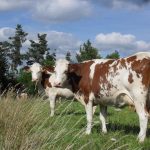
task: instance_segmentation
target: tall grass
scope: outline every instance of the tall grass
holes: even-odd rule
[[[90,135],[85,135],[85,128],[86,122],[85,113],[83,107],[79,103],[71,101],[66,101],[59,103],[56,107],[56,113],[54,117],[50,117],[49,102],[43,100],[39,98],[30,98],[26,100],[18,100],[14,99],[12,93],[10,93],[4,98],[0,98],[0,149],[3,150],[82,150],[82,149],[86,150],[91,149],[112,150],[114,149],[119,150],[134,149],[138,150],[143,149],[150,149],[150,140],[149,136],[144,144],[139,144],[136,140],[136,135],[138,131],[132,133],[124,123],[122,128],[119,123],[126,119],[120,117],[119,113],[112,110],[109,111],[109,116],[110,116],[108,128],[109,130],[107,135],[103,135],[100,130],[98,119],[98,114],[96,113],[94,121],[93,129],[93,133]],[[137,125],[137,119],[134,115],[130,115],[131,119],[136,121],[131,123],[131,129],[136,130],[135,126]],[[122,117],[127,117],[131,113],[126,110],[122,115],[125,115]],[[127,120],[127,124],[132,121]],[[126,130],[129,130],[127,134]]]
[[[68,130],[67,126],[71,120],[72,118],[73,120],[72,115],[67,119],[67,121],[64,119],[65,115],[64,115],[67,111],[67,107],[69,107],[71,103],[58,115],[54,118],[50,118],[49,113],[49,108],[46,106],[49,106],[48,102],[40,99],[41,98],[37,99],[34,98],[26,100],[27,101],[22,100],[18,101],[12,98],[11,97],[11,92],[9,96],[9,93],[6,98],[1,98],[0,103],[0,149],[13,150],[21,149],[26,150],[30,150],[30,149],[34,150],[43,149],[72,149],[76,144],[76,140],[77,138],[81,138],[83,134],[83,130],[82,128],[80,132],[76,133],[75,127],[80,121],[73,125],[71,130]],[[76,135],[70,140],[67,143],[62,140],[72,134]]]

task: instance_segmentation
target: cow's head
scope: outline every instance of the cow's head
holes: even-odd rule
[[[55,86],[61,87],[67,82],[68,78],[70,75],[70,74],[74,73],[78,75],[80,74],[80,70],[78,64],[69,64],[69,61],[68,61],[64,59],[61,59],[56,61],[56,65],[54,71],[55,69],[55,83],[54,81]]]
[[[57,86],[61,86],[65,83],[67,79],[67,75],[68,69],[69,61],[68,61],[64,59],[60,59],[56,61],[54,72],[55,72],[55,80],[54,85]]]
[[[34,63],[29,67],[30,66],[26,66],[22,69],[25,70],[27,72],[31,72],[32,77],[32,81],[36,81],[36,82],[40,80],[41,80],[42,72],[42,66],[38,63]]]

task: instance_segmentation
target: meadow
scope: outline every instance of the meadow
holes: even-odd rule
[[[107,123],[108,133],[104,135],[101,131],[100,123],[99,118],[98,107],[97,109],[94,118],[92,133],[91,135],[85,135],[86,119],[84,108],[80,103],[72,100],[68,100],[62,99],[62,102],[58,101],[56,105],[56,113],[54,117],[49,116],[50,112],[49,105],[48,101],[38,97],[31,97],[26,100],[15,100],[10,92],[7,96],[0,99],[0,150],[150,150],[150,123],[148,127],[147,137],[144,143],[139,144],[136,138],[139,131],[139,127],[138,118],[135,112],[127,107],[123,110],[119,111],[112,107],[108,107],[108,114]]]

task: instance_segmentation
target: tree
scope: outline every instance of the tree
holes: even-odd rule
[[[1,85],[0,90],[4,90],[2,89],[7,86],[6,83],[7,83],[8,71],[8,66],[7,57],[8,45],[10,45],[6,42],[0,42],[0,87]]]
[[[120,57],[119,53],[116,49],[115,52],[112,53],[107,55],[106,58],[111,59],[119,59]]]
[[[66,60],[71,61],[71,53],[68,51],[66,54]]]
[[[22,63],[22,56],[20,52],[22,45],[26,40],[26,35],[27,37],[28,33],[24,32],[21,25],[19,24],[17,24],[15,34],[13,37],[9,37],[10,41],[10,43],[9,47],[10,47],[9,57],[11,61],[11,69],[13,73],[16,70],[17,71],[18,64],[19,65],[23,64]]]
[[[81,62],[85,60],[96,59],[100,58],[102,57],[98,54],[98,50],[96,48],[92,47],[92,45],[90,41],[91,40],[87,40],[87,42],[82,45],[84,46],[80,46],[79,54],[76,54],[76,58],[78,62]]]
[[[38,42],[36,42],[32,40],[30,40],[31,43],[30,48],[27,49],[29,50],[26,55],[26,59],[29,60],[31,59],[43,65],[54,65],[54,63],[56,59],[56,57],[55,52],[51,54],[50,53],[50,48],[48,48],[48,44],[46,43],[48,43],[46,39],[47,34],[39,34],[37,35],[38,39]]]
[[[56,59],[56,52],[55,54],[56,49],[51,55],[48,50],[46,53],[46,56],[42,63],[44,66],[54,66]]]
[[[46,34],[41,34],[43,35],[38,34],[37,36],[38,38],[38,42],[36,42],[32,40],[30,40],[30,44],[31,43],[29,50],[28,48],[29,52],[27,54],[29,59],[35,59],[33,60],[39,63],[41,63],[44,59],[44,54],[50,49],[48,48],[47,47]]]

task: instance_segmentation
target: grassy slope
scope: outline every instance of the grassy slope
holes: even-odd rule
[[[81,149],[90,150],[98,149],[105,150],[119,149],[124,150],[130,149],[131,150],[138,150],[143,149],[150,150],[150,124],[148,131],[148,136],[143,144],[139,144],[136,140],[137,135],[139,131],[139,127],[137,115],[132,111],[127,108],[119,112],[114,110],[114,108],[109,108],[108,119],[108,134],[104,135],[100,131],[100,125],[99,120],[98,109],[96,112],[94,118],[94,125],[91,135],[86,135],[84,134],[86,122],[85,113],[83,106],[77,102],[72,102],[68,101],[59,103],[57,101],[56,111],[56,115],[52,118],[49,117],[49,102],[38,99],[31,99],[27,101],[17,101],[8,97],[0,101],[0,149],[13,150],[21,149],[28,150],[32,149],[37,150],[44,150],[48,149],[53,150],[62,150],[66,149],[77,150]]]

